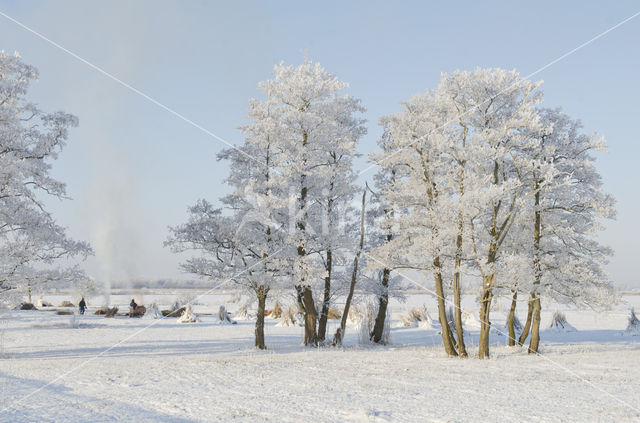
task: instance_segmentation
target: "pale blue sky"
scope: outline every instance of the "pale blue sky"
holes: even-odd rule
[[[399,102],[416,93],[436,86],[440,73],[479,67],[515,68],[526,76],[640,10],[640,3],[634,2],[486,2],[452,2],[448,5],[419,2],[324,2],[302,7],[296,2],[268,2],[66,1],[0,2],[1,11],[107,71],[230,142],[241,143],[241,134],[234,128],[246,122],[248,99],[259,95],[256,83],[270,77],[273,65],[282,60],[293,65],[301,62],[304,53],[350,84],[348,93],[362,99],[367,111],[369,133],[359,148],[364,154],[372,150],[380,133],[378,117],[400,110]],[[76,238],[92,240],[99,255],[85,264],[91,275],[117,278],[178,276],[178,258],[162,247],[169,226],[186,220],[186,207],[202,197],[215,201],[226,189],[220,183],[227,173],[226,164],[213,160],[223,144],[0,16],[0,49],[19,52],[25,61],[38,67],[42,76],[29,95],[47,110],[62,109],[80,116],[80,127],[73,131],[69,145],[54,168],[54,174],[66,182],[73,201],[51,205],[58,219]],[[618,199],[618,221],[609,224],[601,239],[617,251],[608,269],[618,284],[640,286],[636,263],[640,254],[638,179],[635,168],[639,153],[636,124],[640,118],[640,16],[533,77],[544,80],[545,106],[562,106],[567,113],[583,121],[587,131],[596,131],[607,137],[610,153],[597,159],[607,190]]]

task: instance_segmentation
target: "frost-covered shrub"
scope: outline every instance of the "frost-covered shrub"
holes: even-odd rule
[[[470,311],[462,310],[461,313],[461,321],[463,326],[463,330],[466,335],[468,328],[479,329],[483,326],[480,321],[476,315]],[[453,336],[457,338],[456,326],[455,319],[454,306],[450,306],[447,310],[446,315],[447,321],[452,332]]]
[[[401,322],[402,320],[404,326],[418,326],[429,329],[433,327],[433,321],[431,317],[428,312],[425,303],[420,307],[416,307],[407,309],[407,316],[400,316]]]
[[[276,326],[285,327],[292,326],[297,324],[297,320],[293,311],[291,307],[288,307],[282,314],[279,321],[276,325]]]
[[[189,294],[184,294],[179,296],[178,296],[174,302],[171,307],[171,311],[175,311],[186,306],[187,304],[194,305],[200,305],[201,303],[197,300],[199,297],[195,295]]]
[[[359,323],[362,318],[363,312],[360,306],[356,304],[352,304],[349,310],[348,317],[349,321],[353,323]]]
[[[332,319],[334,320],[341,319],[341,315],[339,311],[333,308],[329,308],[327,315],[328,319]]]
[[[358,343],[361,345],[366,345],[371,344],[370,338],[370,334],[373,329],[373,324],[367,318],[363,318],[359,323],[358,338]]]
[[[279,321],[276,326],[303,326],[302,320],[299,314],[295,312],[294,307],[288,306],[282,313]]]
[[[632,307],[631,312],[631,314],[628,321],[628,325],[626,331],[628,334],[636,336],[640,336],[640,321],[636,315],[634,310]]]
[[[462,311],[461,315],[462,319],[463,327],[465,328],[469,328],[480,329],[482,325],[482,324],[476,314],[470,311]]]
[[[276,301],[273,306],[272,312],[271,312],[270,316],[274,319],[279,319],[281,318],[284,311],[282,307],[278,301]]]
[[[220,320],[221,323],[226,324],[235,324],[238,322],[233,321],[230,316],[230,315],[226,309],[225,306],[221,305],[219,309],[218,316]]]
[[[361,308],[361,317],[359,322],[359,326],[358,337],[359,344],[364,345],[371,344],[371,334],[373,330],[375,322],[376,312],[376,308],[373,303],[369,302]]]
[[[513,320],[513,324],[515,331],[519,332],[522,331],[523,327],[523,326],[516,314],[514,312]]]
[[[160,310],[159,310],[158,306],[156,302],[153,302],[150,307],[146,312],[143,317],[147,319],[160,319],[164,317]]]
[[[235,314],[236,319],[245,320],[255,320],[256,318],[256,314],[251,311],[250,312],[253,302],[250,298],[250,300],[246,301],[243,303]]]
[[[185,305],[185,310],[183,314],[178,318],[178,322],[181,323],[194,323],[199,321],[199,320],[192,310],[190,304]]]
[[[407,310],[407,315],[401,315],[399,316],[401,321],[403,325],[409,327],[414,326],[417,324],[415,320],[411,317],[413,317],[410,309]]]
[[[573,326],[569,324],[566,318],[565,314],[560,311],[556,311],[553,316],[551,324],[549,328],[552,330],[559,332],[573,332],[577,331]]]

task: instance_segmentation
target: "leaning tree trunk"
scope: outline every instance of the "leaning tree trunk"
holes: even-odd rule
[[[483,277],[483,288],[481,300],[480,315],[480,320],[481,324],[478,354],[479,358],[489,358],[489,343],[491,322],[490,321],[490,312],[492,299],[493,295],[492,290],[494,275]]]
[[[375,343],[381,343],[383,334],[386,316],[388,303],[388,285],[391,269],[385,268],[383,271],[382,281],[381,282],[383,291],[380,295],[378,299],[378,312],[376,317],[374,326],[373,331],[371,335],[371,341]]]
[[[442,280],[442,276],[440,272],[440,261],[438,256],[434,260],[434,266],[436,270],[434,276],[438,308],[439,319],[441,326],[441,333],[445,352],[450,356],[457,356],[457,353],[452,332],[450,328],[446,314],[446,309],[443,285]]]
[[[352,299],[354,294],[354,290],[357,279],[357,274],[358,262],[360,251],[358,251],[354,259],[352,275],[349,292],[346,301],[341,320],[340,326],[336,332],[334,336],[333,343],[334,346],[341,346],[343,341],[346,328],[346,323],[348,316]]]
[[[538,353],[540,338],[540,333],[539,333],[541,317],[540,315],[541,309],[541,305],[540,298],[539,294],[535,294],[533,305],[533,312],[531,334],[531,339],[529,348],[527,352],[536,354]]]
[[[382,291],[378,299],[378,311],[370,338],[373,343],[381,343],[384,331],[386,316],[389,298],[389,282],[391,270],[390,268],[384,268],[383,271],[381,283],[382,287]],[[384,211],[386,217],[392,219],[394,215],[394,212],[392,208],[385,208]],[[386,243],[390,243],[393,238],[393,234],[390,229],[386,236]],[[392,170],[392,180],[395,181],[395,172]]]
[[[515,332],[514,324],[516,305],[517,307],[517,290],[514,290],[513,293],[512,301],[507,321],[508,333],[509,333],[508,346],[515,346],[516,337]]]
[[[323,294],[323,298],[321,311],[319,319],[318,328],[318,341],[324,341],[326,336],[326,331],[330,301],[331,280],[332,266],[332,250],[327,250],[326,265],[327,275],[325,278],[325,282]]]
[[[258,306],[256,323],[255,330],[255,346],[259,349],[266,349],[264,333],[265,308],[268,290],[264,285],[260,285],[255,291],[258,301]]]
[[[533,312],[533,294],[530,294],[530,297],[528,303],[527,319],[524,325],[523,330],[519,338],[518,343],[521,347],[524,343],[529,335],[531,324]]]
[[[346,323],[348,316],[350,307],[354,293],[355,287],[357,280],[359,258],[364,247],[364,233],[365,217],[366,189],[365,189],[362,197],[361,214],[361,230],[359,246],[354,258],[351,281],[348,295],[346,301],[345,306],[341,320],[341,324],[334,336],[333,345],[340,346],[344,337],[346,327]]]

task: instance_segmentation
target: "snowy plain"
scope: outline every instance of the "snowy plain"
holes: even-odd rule
[[[344,348],[307,348],[301,345],[303,327],[278,327],[278,320],[266,318],[266,352],[253,349],[254,320],[238,320],[236,325],[221,324],[215,314],[221,304],[234,313],[243,302],[235,292],[200,297],[193,308],[201,322],[188,324],[178,323],[176,318],[159,319],[118,317],[109,319],[93,314],[103,299],[90,297],[88,313],[82,316],[57,315],[52,307],[34,311],[4,311],[0,317],[0,422],[211,422],[216,421],[333,422],[388,421],[409,422],[524,421],[543,422],[640,421],[640,337],[624,334],[631,306],[640,309],[640,295],[625,295],[614,309],[604,313],[543,304],[542,356],[529,356],[523,348],[505,346],[506,338],[499,332],[505,320],[506,302],[499,302],[493,313],[492,356],[489,360],[446,358],[436,328],[403,327],[399,317],[410,307],[424,304],[435,318],[435,301],[431,295],[414,293],[403,303],[392,301],[391,345],[383,347],[358,344],[358,324],[349,323]],[[164,309],[175,300],[176,294],[138,295],[111,295],[110,302],[125,311],[132,296],[147,306],[155,300]],[[576,332],[557,332],[547,329],[555,310],[563,310]],[[473,356],[479,329],[468,324],[468,342]],[[476,313],[477,307],[472,296],[464,296],[463,308]],[[68,295],[45,296],[53,305],[72,298]],[[339,322],[331,319],[328,334],[334,334]],[[520,303],[518,313],[523,322],[527,304]]]

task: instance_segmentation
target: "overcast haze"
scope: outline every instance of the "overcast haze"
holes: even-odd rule
[[[249,98],[259,96],[257,82],[270,78],[274,63],[300,64],[305,54],[350,84],[348,94],[361,98],[367,110],[368,133],[359,148],[362,153],[373,151],[379,133],[378,118],[401,109],[399,103],[415,93],[436,87],[441,72],[480,67],[515,68],[526,76],[639,11],[638,2],[593,3],[575,2],[539,2],[515,5],[505,2],[435,5],[419,2],[392,4],[371,2],[323,3],[302,8],[296,2],[254,3],[172,2],[0,1],[0,11],[84,58],[231,143],[243,142],[237,127],[245,123]],[[215,156],[225,145],[0,15],[1,50],[19,52],[25,62],[38,67],[41,76],[28,95],[48,111],[60,109],[77,115],[81,119],[60,159],[54,165],[54,175],[67,183],[72,201],[51,204],[51,209],[73,237],[91,241],[97,256],[86,261],[86,270],[99,279],[182,277],[178,269],[179,258],[162,247],[169,226],[185,222],[187,206],[203,197],[215,202],[227,189],[221,184],[227,173],[227,164],[215,162]],[[598,168],[603,176],[606,190],[617,198],[618,220],[609,223],[601,239],[617,251],[608,268],[617,285],[640,286],[636,265],[640,239],[636,218],[640,213],[637,165],[640,148],[637,138],[640,90],[639,16],[531,78],[544,81],[545,107],[561,107],[572,117],[582,119],[587,132],[596,131],[606,137],[610,154],[598,156]],[[362,175],[363,180],[372,179],[373,170]],[[358,162],[359,169],[367,167],[363,159]]]

